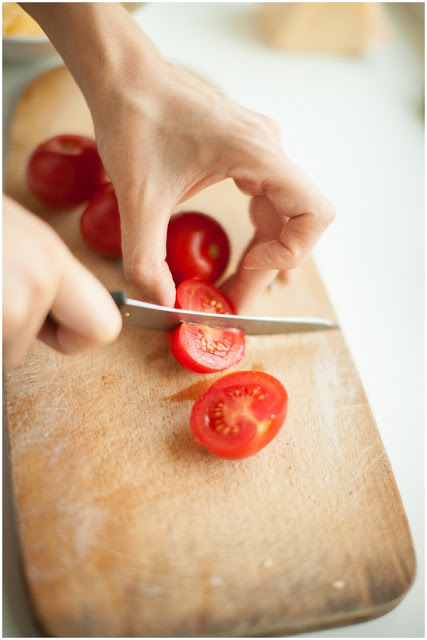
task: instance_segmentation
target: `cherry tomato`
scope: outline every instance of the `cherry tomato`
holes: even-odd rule
[[[198,277],[215,283],[227,268],[230,252],[230,247],[227,235],[222,226],[214,218],[202,213],[190,211],[176,214],[170,219],[167,235],[167,256],[166,260],[176,285],[188,278]]]
[[[81,233],[85,241],[93,250],[102,255],[108,257],[117,258],[121,257],[121,239],[120,218],[117,200],[112,183],[107,183],[99,189],[93,198],[89,202],[80,219],[80,227]]]
[[[72,134],[66,134],[54,137],[38,145],[29,158],[27,166],[27,181],[30,189],[39,200],[52,207],[59,208],[69,208],[77,205],[91,198],[101,185],[108,180],[97,150],[96,142],[91,138],[84,136]]]
[[[184,323],[169,334],[168,339],[172,354],[181,366],[195,372],[204,373],[219,372],[232,366],[243,358],[245,346],[244,333],[239,330],[222,329],[200,325]],[[235,313],[232,305],[226,296],[210,283],[201,279],[193,278],[184,281],[178,286],[175,307],[189,310],[231,314]]]
[[[285,388],[275,377],[261,371],[240,371],[227,374],[215,382],[198,398],[193,407],[190,418],[190,427],[198,442],[212,453],[222,458],[235,459],[245,458],[256,453],[268,444],[276,435],[284,423],[287,413],[288,397]]]

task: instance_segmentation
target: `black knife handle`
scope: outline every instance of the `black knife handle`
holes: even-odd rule
[[[127,301],[127,296],[125,292],[123,291],[112,291],[114,292],[110,292],[110,294],[115,302],[117,306],[119,309],[125,305]]]

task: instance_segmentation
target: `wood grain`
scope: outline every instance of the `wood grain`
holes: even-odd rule
[[[300,335],[248,338],[246,355],[235,369],[261,369],[279,378],[288,390],[291,405],[285,426],[271,445],[250,459],[231,462],[215,458],[198,446],[190,435],[188,421],[193,402],[219,375],[199,375],[182,369],[169,354],[163,334],[125,329],[115,344],[80,355],[64,357],[36,342],[21,367],[5,375],[11,465],[24,570],[37,617],[50,635],[86,637],[173,636],[236,636],[297,633],[310,629],[347,624],[384,614],[398,603],[414,580],[415,562],[410,533],[396,483],[351,356],[340,331]],[[76,254],[110,288],[126,287],[119,262],[101,259],[84,246],[77,230],[81,208],[66,214],[46,212],[27,191],[24,178],[26,158],[37,142],[59,132],[92,132],[90,117],[79,91],[63,67],[38,78],[22,97],[13,126],[6,181],[6,191],[50,221]],[[253,310],[257,313],[335,316],[312,261],[307,261],[289,282],[275,281]],[[186,208],[198,208],[219,218],[233,240],[232,268],[251,233],[246,199],[227,181],[195,196]]]

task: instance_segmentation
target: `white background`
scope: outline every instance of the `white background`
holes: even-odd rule
[[[399,606],[387,615],[365,623],[306,635],[312,637],[424,637],[424,209],[424,48],[422,40],[424,17],[401,4],[388,4],[385,11],[393,34],[390,43],[362,58],[287,54],[268,48],[258,33],[254,18],[255,3],[153,3],[143,6],[134,16],[167,59],[193,70],[241,104],[274,118],[281,128],[284,145],[291,158],[304,167],[334,204],[338,216],[315,249],[315,259],[360,374],[400,490],[416,549],[418,572],[414,585]],[[9,575],[4,594],[4,637],[34,635],[22,596],[16,559],[11,553],[4,566]],[[4,131],[6,135],[13,104],[28,79],[46,67],[46,63],[4,66]],[[5,539],[11,546],[13,535],[5,522]]]

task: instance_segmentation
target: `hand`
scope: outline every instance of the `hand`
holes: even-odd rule
[[[235,275],[223,286],[239,311],[249,305],[271,281],[278,270],[289,270],[297,266],[309,253],[333,217],[332,207],[302,171],[292,164],[281,148],[279,132],[272,122],[235,104],[188,73],[157,59],[155,77],[150,73],[150,86],[138,86],[134,78],[128,85],[123,80],[118,95],[97,101],[93,113],[100,152],[117,194],[122,218],[122,244],[125,274],[128,280],[139,287],[144,297],[160,303],[174,306],[175,289],[166,261],[165,243],[168,222],[174,207],[210,184],[231,177],[242,191],[253,196],[250,211],[255,228],[254,238],[246,251]],[[116,140],[125,151],[126,163],[116,149]],[[143,78],[148,75],[141,70],[137,74]],[[116,127],[110,126],[114,116]]]
[[[34,7],[43,27],[62,55],[81,88],[91,109],[99,151],[117,194],[121,217],[123,261],[126,278],[140,289],[143,298],[173,307],[175,296],[175,287],[166,262],[166,238],[168,222],[174,208],[207,186],[230,177],[242,191],[252,196],[251,216],[255,226],[254,238],[247,249],[235,274],[224,287],[240,312],[270,283],[277,271],[291,270],[305,259],[334,216],[332,206],[302,171],[293,164],[283,151],[278,128],[271,120],[236,104],[191,74],[163,60],[154,46],[122,8],[114,3],[51,3],[47,11],[42,2]]]
[[[82,264],[78,262],[52,228],[8,197],[3,196],[3,363],[6,368],[14,367],[22,362],[33,340],[37,337],[53,348],[63,353],[73,353],[96,345],[110,342],[118,336],[122,325],[120,313],[106,289]],[[50,313],[55,322],[45,320]]]

